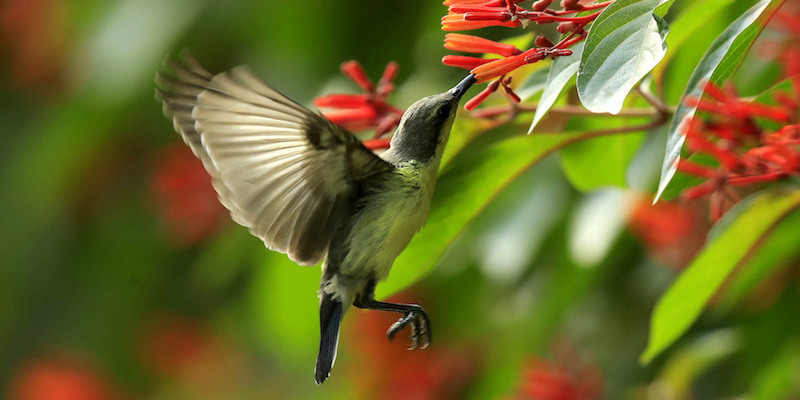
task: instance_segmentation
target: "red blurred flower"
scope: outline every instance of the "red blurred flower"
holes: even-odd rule
[[[702,99],[692,98],[687,101],[709,115],[703,120],[698,115],[687,125],[686,136],[687,146],[690,152],[702,154],[713,160],[716,165],[704,165],[689,159],[680,160],[677,167],[680,172],[706,179],[703,183],[687,189],[682,194],[682,198],[689,200],[710,195],[710,216],[712,221],[719,219],[740,197],[732,188],[771,182],[800,174],[800,146],[799,137],[800,125],[796,124],[797,112],[794,108],[800,98],[800,93],[787,94],[783,93],[776,95],[777,105],[762,104],[739,98],[731,87],[725,90],[708,83],[704,89],[710,96]],[[795,119],[795,123],[786,125],[777,132],[768,132],[757,123],[759,119],[785,124]]]
[[[458,31],[478,29],[491,26],[516,27],[527,27],[530,23],[543,24],[559,22],[558,31],[566,36],[557,45],[542,37],[535,41],[536,47],[523,51],[512,45],[496,42],[475,36],[459,34],[447,34],[445,38],[445,48],[456,51],[484,54],[497,54],[503,58],[485,59],[475,57],[447,55],[441,61],[446,65],[469,69],[479,83],[495,79],[502,85],[510,101],[519,103],[519,98],[506,82],[507,74],[525,65],[537,62],[549,57],[553,58],[571,55],[572,51],[568,48],[583,40],[587,33],[586,28],[601,12],[580,16],[571,15],[582,11],[602,9],[614,1],[608,1],[600,3],[584,4],[578,1],[562,1],[560,10],[549,10],[552,1],[535,1],[529,9],[519,6],[522,0],[447,0],[443,3],[448,6],[448,14],[443,17],[441,22],[443,31]],[[499,87],[495,85],[488,88],[467,102],[464,107],[469,110],[474,108]]]
[[[59,77],[62,61],[66,53],[66,25],[57,0],[9,0],[0,3],[0,44],[4,47],[11,68],[10,72],[13,80],[21,86],[35,86],[47,90],[52,90]]]
[[[176,144],[166,149],[157,159],[154,174],[151,180],[151,190],[155,207],[168,228],[170,234],[169,239],[180,245],[190,245],[198,242],[218,231],[229,222],[228,212],[219,202],[215,191],[212,186],[210,177],[203,167],[201,162],[192,154],[188,147]]]
[[[698,210],[693,203],[681,202],[669,202],[663,201],[653,204],[650,196],[641,196],[633,207],[629,220],[629,227],[633,235],[639,239],[646,247],[651,257],[676,270],[684,267],[702,247],[709,227],[702,221]]]
[[[333,94],[316,98],[313,103],[318,107],[330,109],[322,112],[324,116],[341,127],[353,131],[359,131],[371,128],[376,128],[375,139],[379,138],[397,126],[403,113],[402,109],[392,106],[388,101],[388,97],[394,89],[393,80],[397,72],[397,64],[393,62],[388,64],[384,71],[383,75],[377,85],[370,80],[362,67],[358,62],[353,60],[343,63],[341,67],[342,73],[348,77],[360,87],[364,93],[356,95],[352,94]]]
[[[142,338],[140,355],[146,365],[162,375],[181,375],[196,365],[206,363],[210,359],[214,359],[219,347],[218,343],[195,322],[181,317],[173,316],[161,316],[150,322]]]
[[[119,395],[112,389],[111,384],[96,371],[85,363],[71,357],[63,356],[30,360],[25,364],[12,380],[7,398],[11,400],[103,400],[120,399]]]
[[[398,319],[398,314],[386,312],[353,310],[355,319],[351,332],[346,332],[345,336],[358,356],[351,373],[358,379],[358,388],[361,392],[359,398],[378,398],[388,400],[435,400],[462,399],[467,387],[475,375],[477,364],[474,353],[471,349],[463,347],[448,347],[446,343],[441,341],[426,349],[408,350],[409,342],[406,331],[400,332],[392,343],[386,341],[386,329]],[[411,296],[407,293],[392,297],[391,301],[402,302],[413,299],[419,300],[418,296]]]
[[[183,316],[166,314],[157,316],[146,323],[138,344],[138,356],[144,365],[169,381],[185,388],[190,394],[186,398],[198,398],[197,393],[202,393],[209,398],[238,397],[233,394],[253,375],[247,358],[240,349],[211,332],[199,322]]]
[[[601,373],[594,364],[581,364],[573,352],[569,350],[566,354],[557,355],[558,361],[550,361],[540,358],[535,358],[528,362],[522,377],[522,382],[512,399],[517,400],[593,400],[602,398],[604,387]]]

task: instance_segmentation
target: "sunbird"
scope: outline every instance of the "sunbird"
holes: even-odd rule
[[[431,342],[430,322],[425,310],[417,304],[400,304],[377,301],[374,295],[376,284],[387,277],[393,262],[423,225],[427,217],[440,163],[461,98],[476,81],[474,75],[467,76],[451,90],[421,99],[407,109],[391,139],[389,149],[378,156],[366,148],[356,136],[332,123],[321,115],[291,100],[263,82],[243,65],[218,74],[210,73],[187,53],[178,60],[167,59],[156,76],[156,95],[175,128],[211,176],[220,201],[230,212],[233,220],[246,227],[270,249],[284,253],[298,265],[315,265],[323,260],[319,292],[320,341],[314,379],[318,385],[327,380],[336,357],[341,320],[349,307],[396,312],[404,315],[387,330],[390,342],[405,327],[410,326],[411,349],[428,347]]]

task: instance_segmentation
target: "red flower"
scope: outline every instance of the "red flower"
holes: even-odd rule
[[[445,341],[440,341],[425,349],[408,350],[409,340],[405,331],[400,333],[393,342],[386,341],[386,329],[398,318],[398,314],[386,312],[353,310],[355,321],[351,326],[352,332],[345,331],[344,336],[358,357],[349,371],[358,382],[359,398],[371,398],[391,400],[442,400],[463,398],[467,387],[475,375],[477,362],[474,353],[470,348],[449,346]],[[401,295],[392,297],[392,301],[419,300],[418,296]]]
[[[712,221],[719,219],[729,207],[739,200],[739,196],[731,188],[775,181],[786,177],[800,174],[800,125],[794,124],[786,125],[777,132],[766,132],[757,122],[758,118],[785,124],[796,118],[796,112],[792,108],[800,97],[800,93],[789,94],[783,93],[776,95],[779,105],[762,104],[738,98],[732,88],[725,90],[708,83],[705,88],[710,97],[689,99],[688,103],[707,113],[708,117],[704,120],[697,116],[688,124],[686,131],[687,146],[690,152],[703,154],[714,160],[716,165],[702,165],[687,159],[680,160],[677,167],[679,171],[706,179],[703,183],[687,189],[682,194],[683,199],[690,200],[710,195],[710,216]]]
[[[525,371],[523,372],[521,385],[512,399],[519,400],[593,400],[602,398],[604,387],[601,374],[597,367],[591,364],[581,364],[571,348],[566,348],[564,352],[555,356],[559,361],[550,361],[540,358],[535,358],[528,362]]]
[[[650,196],[643,196],[636,200],[629,219],[629,226],[631,233],[643,243],[649,253],[650,257],[676,270],[682,269],[695,255],[703,245],[708,227],[701,219],[700,213],[697,206],[690,202],[669,202],[663,201],[653,204]]]
[[[212,186],[210,177],[203,167],[201,162],[194,157],[189,148],[181,144],[176,144],[167,149],[157,160],[151,187],[153,202],[162,219],[166,224],[172,241],[180,245],[190,245],[196,243],[218,231],[229,222],[228,212],[219,202],[215,191]]]
[[[52,91],[59,81],[62,63],[67,53],[66,25],[61,3],[53,0],[11,0],[0,3],[0,46],[6,47],[11,76],[15,83],[24,86],[34,86],[44,90]]]
[[[487,39],[475,36],[462,34],[450,33],[445,36],[445,42],[444,47],[451,50],[474,53],[491,53],[500,55],[506,57],[523,53],[513,45],[500,43]]]
[[[490,59],[467,56],[451,55],[445,55],[442,59],[442,63],[449,66],[453,66],[466,69],[471,70],[481,65],[494,61],[499,59]]]
[[[7,396],[8,400],[103,400],[120,399],[119,395],[113,390],[110,384],[93,369],[84,363],[73,358],[61,356],[28,361],[12,381]]]
[[[397,64],[393,62],[388,64],[384,71],[383,75],[377,85],[371,81],[362,67],[357,61],[349,61],[342,64],[341,71],[361,88],[364,93],[356,95],[350,94],[334,94],[315,98],[314,103],[317,107],[331,109],[323,112],[324,116],[341,127],[353,131],[359,131],[376,127],[375,139],[379,138],[397,126],[403,113],[402,109],[392,106],[388,101],[388,97],[394,89],[393,80],[397,72]]]
[[[548,57],[552,58],[571,55],[569,48],[586,37],[585,27],[600,15],[599,11],[590,15],[576,17],[569,15],[585,10],[593,10],[605,7],[614,1],[584,5],[577,1],[562,1],[562,10],[549,10],[552,1],[537,1],[532,4],[530,10],[519,6],[520,0],[447,0],[443,3],[448,6],[448,14],[442,18],[442,30],[447,31],[473,30],[491,26],[516,27],[525,27],[531,23],[543,24],[559,22],[558,31],[566,35],[559,43],[555,44],[542,37],[536,39],[536,47],[523,51],[510,44],[501,43],[471,35],[449,34],[445,36],[445,47],[451,50],[482,54],[496,54],[504,57],[499,59],[487,59],[475,57],[450,55],[443,57],[442,62],[446,65],[469,69],[476,77],[478,83],[495,79],[503,85],[504,90],[509,96],[510,101],[519,102],[519,98],[506,82],[507,74],[527,64],[538,62]],[[472,110],[497,89],[497,85],[486,89],[465,104],[465,109]]]

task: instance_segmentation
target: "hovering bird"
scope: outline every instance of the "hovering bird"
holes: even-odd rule
[[[396,312],[403,315],[387,332],[389,340],[406,327],[411,327],[411,349],[427,347],[431,341],[430,323],[426,313],[420,305],[380,302],[373,297],[376,284],[387,277],[393,262],[426,220],[440,162],[461,97],[476,80],[471,74],[449,91],[421,99],[408,108],[391,140],[390,149],[378,156],[369,150],[351,133],[338,127],[318,113],[301,106],[265,84],[244,67],[213,75],[186,53],[179,61],[167,60],[156,76],[157,98],[162,101],[165,114],[172,119],[175,129],[209,172],[221,202],[231,213],[233,220],[246,227],[270,249],[284,253],[299,265],[315,265],[324,259],[319,292],[321,337],[315,371],[316,384],[321,384],[328,378],[336,356],[341,319],[352,303],[357,308]]]

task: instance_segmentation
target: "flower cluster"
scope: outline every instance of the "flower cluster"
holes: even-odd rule
[[[525,65],[537,62],[545,59],[571,55],[570,47],[585,39],[587,33],[586,26],[596,19],[602,9],[614,1],[608,1],[590,4],[584,4],[577,0],[561,0],[561,10],[549,9],[554,0],[541,0],[533,2],[529,10],[518,5],[525,0],[447,0],[443,3],[448,6],[448,14],[442,18],[442,30],[447,31],[458,31],[471,30],[494,26],[526,28],[530,23],[541,24],[558,23],[558,32],[566,36],[555,45],[544,36],[535,37],[535,47],[524,51],[512,45],[498,42],[476,36],[454,33],[446,34],[444,47],[450,50],[471,53],[500,55],[492,58],[455,55],[445,55],[441,61],[446,65],[467,69],[476,76],[478,83],[495,80],[481,92],[465,104],[466,109],[473,109],[492,93],[502,87],[512,101],[519,102],[519,98],[509,86],[511,79],[507,74]],[[596,11],[587,15],[575,15],[586,11]]]
[[[157,161],[151,184],[152,203],[166,225],[169,232],[169,239],[179,245],[188,246],[199,242],[217,232],[230,222],[228,211],[219,203],[209,175],[187,146],[180,143],[170,147],[161,155]]]
[[[122,398],[108,378],[81,357],[65,353],[26,361],[12,379],[5,397],[14,400],[73,400],[77,399],[90,400],[109,400]]]
[[[370,80],[363,68],[357,61],[353,60],[341,64],[341,72],[358,85],[364,93],[360,94],[333,94],[316,98],[314,102],[314,106],[330,109],[322,112],[326,118],[341,127],[353,131],[358,131],[375,128],[376,132],[372,139],[364,141],[364,145],[371,149],[384,148],[389,148],[389,140],[381,137],[398,125],[404,110],[391,105],[387,99],[394,89],[393,80],[396,75],[398,67],[396,63],[392,62],[387,65],[377,85]]]
[[[392,313],[370,312],[355,312],[353,325],[344,328],[343,338],[349,342],[347,347],[352,348],[356,360],[351,365],[345,365],[344,371],[358,381],[356,398],[437,400],[459,399],[463,398],[479,369],[479,357],[473,348],[463,345],[448,344],[443,342],[425,349],[408,352],[409,339],[402,332],[392,343],[386,340],[386,327],[396,321],[396,316]],[[391,301],[404,302],[419,300],[420,294],[406,291],[392,297]]]
[[[642,195],[637,197],[630,211],[628,224],[631,232],[645,247],[650,257],[658,262],[675,270],[682,270],[703,246],[709,227],[703,220],[703,212],[697,202],[661,201],[652,205],[652,197],[648,195]]]
[[[535,358],[529,362],[522,378],[523,382],[516,395],[513,399],[518,400],[592,400],[602,398],[604,387],[599,370],[593,365],[582,365],[574,360],[565,362],[549,361],[539,358]]]
[[[683,199],[688,200],[710,195],[710,216],[712,221],[719,219],[730,206],[740,198],[733,188],[775,181],[800,174],[800,126],[797,122],[800,93],[791,96],[781,92],[775,94],[777,105],[764,104],[739,98],[733,88],[722,89],[712,84],[706,84],[705,88],[708,98],[689,98],[688,103],[707,113],[707,119],[694,118],[687,126],[686,133],[687,146],[690,152],[700,155],[711,162],[698,162],[692,159],[680,160],[677,167],[680,172],[706,179],[703,183],[687,189],[681,195]],[[769,121],[784,126],[776,131],[769,131],[756,124],[757,120]]]

